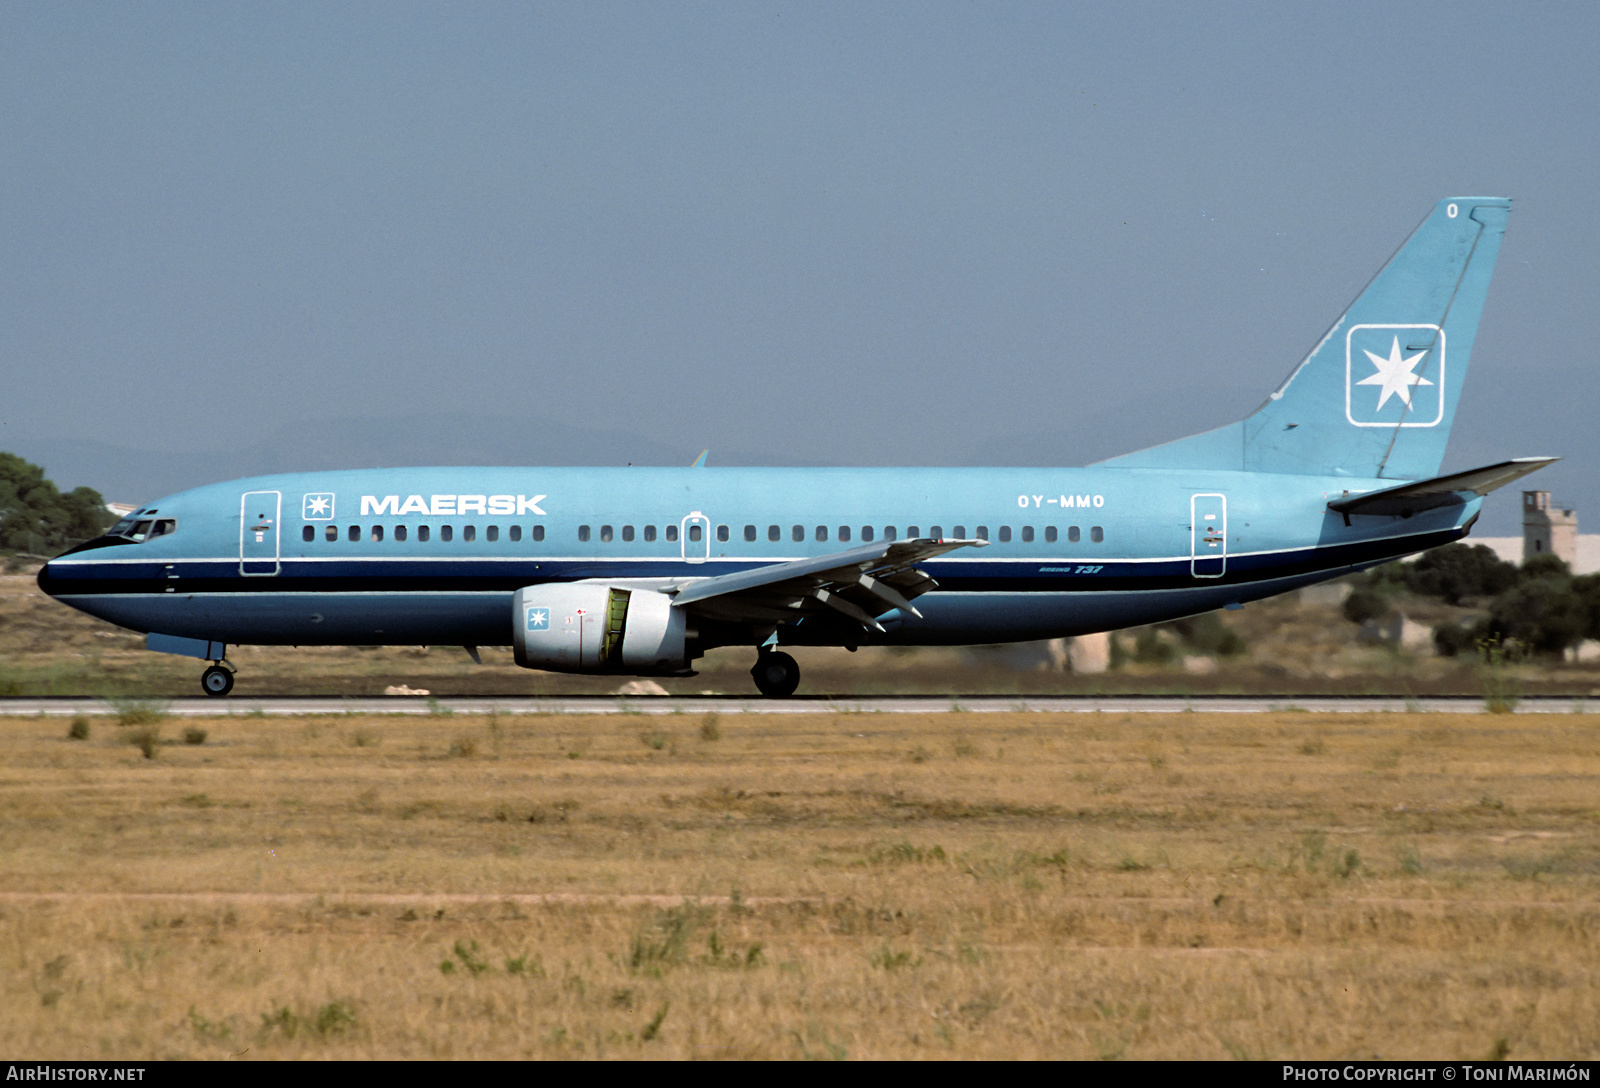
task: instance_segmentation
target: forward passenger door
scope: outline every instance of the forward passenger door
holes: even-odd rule
[[[240,531],[240,574],[246,576],[273,576],[280,572],[280,525],[281,491],[255,491],[244,493],[241,498]]]

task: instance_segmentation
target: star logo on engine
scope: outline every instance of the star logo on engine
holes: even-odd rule
[[[1351,327],[1346,336],[1345,403],[1347,422],[1359,427],[1433,427],[1444,421],[1445,333],[1441,326],[1430,324],[1362,324]]]
[[[536,608],[528,609],[527,618],[527,631],[549,630],[549,612],[547,608]]]

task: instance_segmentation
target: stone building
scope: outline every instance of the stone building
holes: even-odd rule
[[[1552,506],[1548,491],[1523,491],[1523,561],[1541,554],[1554,554],[1566,562],[1570,568],[1576,569],[1578,557],[1578,539],[1577,516],[1575,509]]]
[[[1553,553],[1567,561],[1573,574],[1578,575],[1600,572],[1600,534],[1578,534],[1576,509],[1552,503],[1548,492],[1529,491],[1523,493],[1523,535],[1519,537],[1483,537],[1472,535],[1462,542],[1468,545],[1486,544],[1502,560],[1517,564],[1534,555]]]

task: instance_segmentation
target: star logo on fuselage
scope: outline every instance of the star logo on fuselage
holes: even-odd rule
[[[335,497],[333,493],[308,493],[304,496],[302,514],[303,520],[331,520],[334,515]]]
[[[1354,384],[1381,386],[1378,409],[1382,409],[1391,396],[1397,396],[1409,408],[1411,404],[1411,389],[1416,386],[1432,386],[1433,382],[1413,372],[1413,368],[1429,354],[1425,350],[1404,358],[1396,335],[1393,339],[1389,355],[1385,358],[1369,350],[1362,351],[1376,369],[1375,373]]]

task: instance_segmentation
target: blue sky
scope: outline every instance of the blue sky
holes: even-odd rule
[[[43,460],[64,484],[89,483],[128,501],[243,471],[436,459],[684,463],[709,445],[714,464],[1075,464],[1241,418],[1272,390],[1441,196],[1510,195],[1516,202],[1454,433],[1450,468],[1539,453],[1568,458],[1535,479],[1600,524],[1594,365],[1600,90],[1600,6],[1577,4],[196,4],[50,4],[0,7],[0,376],[0,446]],[[1515,532],[1515,495],[1497,497],[1484,528]]]

